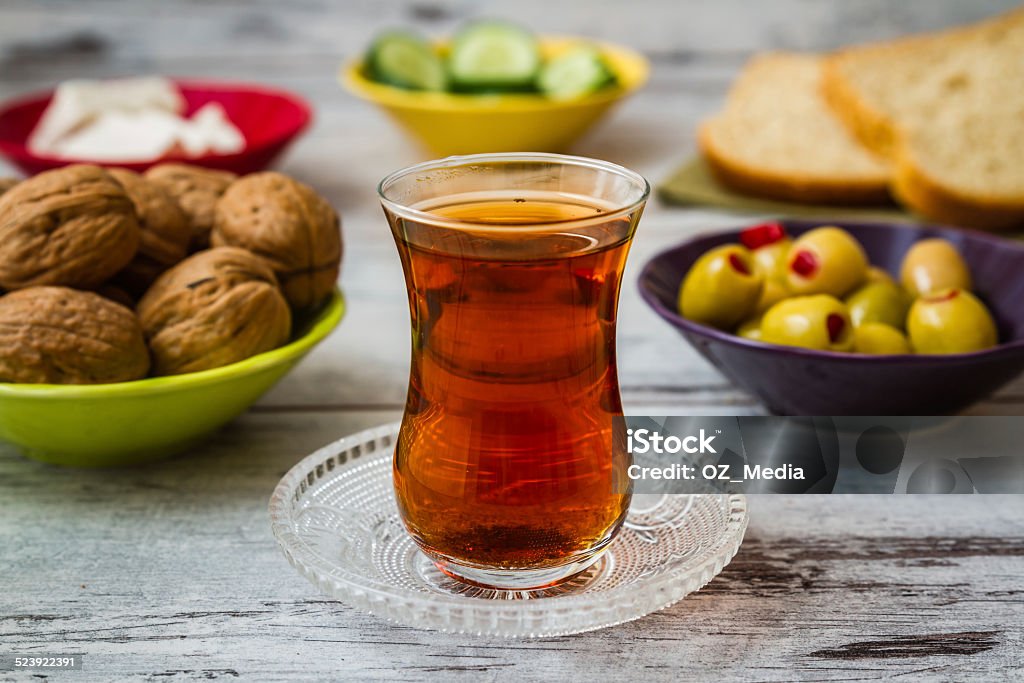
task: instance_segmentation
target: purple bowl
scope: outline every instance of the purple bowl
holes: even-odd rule
[[[955,355],[901,355],[871,356],[810,350],[766,344],[736,336],[680,317],[676,308],[677,294],[685,273],[699,256],[714,246],[739,241],[740,229],[697,237],[656,256],[643,268],[639,281],[642,297],[657,313],[675,327],[692,346],[732,382],[755,395],[774,413],[792,415],[938,415],[958,412],[999,389],[1024,371],[1024,244],[985,234],[940,227],[882,223],[832,222],[850,232],[864,247],[872,263],[895,275],[908,248],[920,238],[942,237],[956,245],[973,273],[975,293],[988,305],[997,322],[1001,344],[991,350]],[[785,220],[784,225],[793,237],[825,223],[821,221]]]

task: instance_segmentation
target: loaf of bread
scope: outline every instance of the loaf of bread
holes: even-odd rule
[[[892,161],[893,191],[897,198],[918,213],[937,221],[984,229],[1006,229],[1024,226],[1024,66],[1024,8],[963,28],[844,50],[825,59],[822,92],[828,104],[866,146]]]
[[[729,93],[724,110],[701,126],[698,137],[700,148],[716,178],[726,186],[747,194],[799,202],[833,204],[878,204],[888,200],[889,171],[886,164],[862,146],[828,107],[820,95],[822,59],[815,55],[788,53],[771,53],[756,57],[747,65]]]

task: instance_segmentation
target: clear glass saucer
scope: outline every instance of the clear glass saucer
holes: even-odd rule
[[[325,594],[389,620],[410,626],[452,632],[513,637],[542,637],[584,632],[632,620],[666,607],[706,585],[733,558],[741,543],[748,521],[745,497],[737,495],[636,495],[625,525],[610,547],[595,565],[566,583],[551,588],[529,591],[497,591],[461,584],[441,572],[416,548],[399,518],[392,487],[392,456],[399,425],[395,423],[354,434],[316,451],[292,468],[277,486],[269,504],[273,532],[292,565]]]

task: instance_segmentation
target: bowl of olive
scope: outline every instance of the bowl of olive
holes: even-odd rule
[[[988,235],[935,226],[850,222],[826,224],[804,220],[786,220],[697,237],[653,257],[639,275],[642,298],[705,358],[734,383],[756,395],[773,413],[798,415],[931,415],[958,412],[989,395],[1024,371],[1024,244]]]

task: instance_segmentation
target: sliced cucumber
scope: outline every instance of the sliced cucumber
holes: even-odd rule
[[[535,86],[535,81],[541,65],[541,54],[536,38],[526,30],[514,25],[498,22],[478,22],[465,27],[454,38],[448,58],[448,70],[455,88],[462,91],[517,90],[532,90]]]
[[[443,62],[432,46],[424,40],[414,35],[400,32],[384,33],[374,41],[368,52],[366,60],[369,76],[377,81],[405,89],[439,91],[447,87],[447,78]]]
[[[538,84],[541,91],[548,96],[555,99],[571,99],[584,96],[603,88],[614,82],[615,77],[599,50],[590,46],[579,46],[570,50],[548,62],[542,70],[538,78]]]

